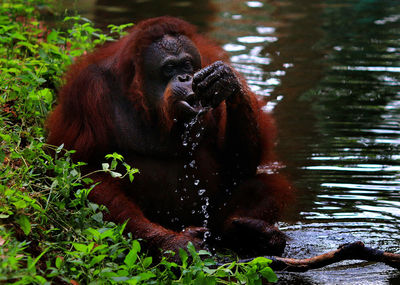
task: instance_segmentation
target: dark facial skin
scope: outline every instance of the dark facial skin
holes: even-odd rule
[[[149,106],[155,108],[160,104],[164,95],[167,86],[171,89],[177,103],[182,105],[182,108],[186,107],[190,112],[193,104],[194,94],[192,90],[192,75],[201,68],[201,58],[199,53],[192,41],[185,36],[177,36],[165,35],[162,39],[150,45],[144,52],[144,89]]]
[[[180,35],[178,36],[166,35],[161,39],[152,44],[144,51],[144,85],[146,97],[150,108],[157,108],[162,101],[166,88],[170,89],[174,97],[173,99],[177,113],[192,116],[208,109],[206,107],[216,108],[223,101],[236,96],[241,93],[241,84],[232,67],[223,62],[218,61],[200,70],[201,66],[201,58],[197,49],[191,40],[185,36]]]

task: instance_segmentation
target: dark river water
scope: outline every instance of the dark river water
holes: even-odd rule
[[[291,238],[285,256],[304,258],[331,250],[344,243],[361,240],[369,246],[392,252],[400,253],[400,1],[388,0],[338,0],[196,1],[139,0],[135,1],[109,0],[74,1],[78,10],[102,28],[111,23],[120,24],[166,14],[181,17],[199,26],[200,30],[218,41],[230,54],[234,66],[245,75],[252,90],[270,102],[265,107],[275,115],[279,131],[278,152],[280,158],[287,166],[285,171],[297,189],[297,198],[286,214],[280,226]],[[400,284],[400,272],[382,264],[354,261],[348,261],[305,273],[279,274],[281,284]],[[73,2],[64,1],[64,7],[74,7]]]

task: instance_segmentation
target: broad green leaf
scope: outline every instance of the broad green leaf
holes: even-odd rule
[[[148,257],[147,257],[143,260],[142,265],[145,269],[146,268],[150,266],[152,262],[152,257],[150,256]]]
[[[140,277],[140,281],[145,281],[155,277],[157,276],[154,273],[150,272],[142,272],[144,273],[140,273],[138,276]]]
[[[60,269],[63,261],[61,257],[57,257],[55,263],[57,269]]]
[[[31,229],[31,224],[27,216],[25,215],[21,215],[17,218],[16,222],[20,225],[22,230],[23,230],[24,234],[27,235],[30,233]]]
[[[266,280],[267,278],[268,282],[274,282],[274,283],[278,281],[278,279],[276,275],[270,267],[266,267],[261,270],[260,269],[260,273]]]
[[[101,262],[101,260],[102,262],[104,258],[108,256],[106,255],[100,255],[93,257],[93,258],[90,263],[89,266],[90,264],[90,268],[91,267],[96,264]]]
[[[124,260],[124,262],[129,268],[132,267],[135,263],[137,259],[138,255],[137,256],[137,251],[135,249],[131,249],[127,255],[126,256]]]
[[[17,210],[19,209],[23,209],[27,207],[27,203],[23,200],[22,199],[15,202],[13,202],[13,204],[16,208]]]
[[[87,245],[78,243],[72,243],[72,244],[77,251],[82,252],[87,252]]]
[[[187,267],[188,254],[187,253],[184,249],[180,248],[179,249],[179,255],[182,261],[182,267],[185,268]]]
[[[272,261],[270,259],[263,257],[258,257],[254,259],[253,259],[249,264],[255,265],[253,264],[258,264],[262,266],[268,266]]]
[[[141,250],[141,247],[139,242],[136,240],[135,239],[132,243],[132,249],[134,249],[138,252],[142,251]]]

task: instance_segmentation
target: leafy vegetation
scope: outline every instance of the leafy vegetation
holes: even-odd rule
[[[0,5],[0,180],[0,283],[33,284],[95,284],[99,283],[148,284],[222,284],[239,283],[260,284],[263,278],[271,282],[276,281],[276,276],[268,266],[270,260],[263,258],[258,258],[248,263],[230,263],[218,265],[207,251],[196,252],[193,245],[189,244],[187,249],[179,252],[181,263],[177,264],[164,257],[160,262],[156,262],[142,251],[139,241],[133,239],[130,233],[123,233],[125,225],[118,225],[103,220],[104,207],[88,202],[87,195],[94,186],[88,177],[82,175],[79,168],[84,163],[71,161],[72,151],[67,151],[61,146],[50,146],[45,143],[45,120],[56,99],[56,90],[62,83],[63,73],[76,57],[113,38],[94,28],[91,22],[79,16],[65,18],[62,28],[47,29],[39,19],[38,8],[49,4],[43,0],[5,0]],[[125,164],[126,174],[116,172],[117,163],[123,163],[123,157],[117,154],[106,155],[102,170],[115,177],[126,176],[132,181],[137,170]],[[110,26],[111,33],[119,37],[124,34],[124,29],[130,25]],[[52,149],[56,157],[49,155],[47,149]]]

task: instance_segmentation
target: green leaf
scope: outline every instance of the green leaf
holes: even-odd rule
[[[267,278],[268,282],[272,282],[274,283],[278,281],[278,279],[276,275],[270,267],[266,267],[261,270],[260,269],[260,273],[266,280]]]
[[[70,176],[76,177],[79,173],[76,169],[72,169],[70,173],[72,175]]]
[[[113,154],[108,154],[104,157],[107,159],[111,158],[122,161],[123,160],[123,156],[119,154],[114,152]]]
[[[119,282],[125,282],[129,280],[129,278],[127,277],[122,276],[120,277],[114,277],[110,278],[114,281]],[[118,274],[121,272],[116,273]],[[98,284],[97,282],[96,284]]]
[[[151,257],[147,257],[143,260],[142,265],[145,269],[146,268],[150,266],[152,262],[152,257],[150,256]]]
[[[111,165],[111,169],[114,170],[115,170],[118,164],[117,160],[113,159],[115,160],[112,160]]]
[[[182,261],[182,267],[185,268],[187,267],[188,254],[187,253],[184,249],[180,248],[179,249],[179,255]]]
[[[129,172],[129,179],[131,183],[133,182],[134,178],[134,177],[133,173]]]
[[[93,258],[89,264],[90,266],[91,267],[96,264],[101,262],[101,260],[102,262],[104,258],[108,256],[106,255],[100,255],[93,257]]]
[[[44,284],[48,281],[45,279],[45,278],[39,275],[35,275],[35,279],[39,282],[37,283]]]
[[[100,235],[100,239],[102,239],[102,240],[106,238],[111,237],[115,234],[114,233],[112,229],[107,229],[103,232],[102,231]]]
[[[55,263],[57,269],[60,269],[63,261],[61,257],[57,257]]]
[[[124,262],[129,268],[133,266],[134,265],[136,261],[138,256],[137,254],[137,250],[133,249],[132,248],[126,256],[124,260]]]
[[[24,234],[27,235],[30,233],[31,229],[31,224],[27,216],[25,215],[21,215],[17,218],[16,222],[20,225],[22,230],[23,230]]]
[[[38,99],[42,99],[45,103],[50,104],[53,102],[53,95],[49,88],[44,88],[44,89],[37,91],[37,97]]]
[[[102,221],[103,223],[103,213],[101,212],[99,212],[95,214],[90,217],[97,222],[101,223]]]
[[[56,149],[56,153],[60,153],[63,148],[64,148],[64,144],[62,144]]]
[[[19,209],[23,209],[27,207],[27,203],[23,200],[19,200],[15,202],[13,202],[13,204],[16,208],[17,210]]]
[[[122,174],[117,172],[111,171],[110,170],[110,175],[114,178],[119,178],[123,176]]]
[[[139,242],[136,240],[135,239],[132,243],[132,249],[137,250],[135,251],[139,252],[141,251],[141,247]]]
[[[157,276],[154,273],[150,272],[142,272],[144,273],[140,273],[138,276],[140,277],[140,281],[145,281],[155,277]]]
[[[87,245],[83,244],[76,243],[72,243],[72,244],[77,251],[82,252],[87,252]]]
[[[94,248],[92,252],[92,253],[96,253],[97,251],[106,253],[108,251],[103,249],[107,249],[108,247],[108,245],[104,244],[101,245],[99,245]]]
[[[192,255],[192,256],[194,260],[197,256],[198,257],[196,250],[192,242],[189,242],[187,245],[188,250],[191,255]]]
[[[254,259],[248,264],[254,265],[267,266],[273,261],[269,259],[264,257],[258,257]]]
[[[211,256],[213,255],[209,252],[205,250],[199,250],[198,254],[201,255],[206,255]]]
[[[92,251],[90,250],[92,250],[94,246],[94,242],[91,242],[87,247],[87,251],[90,252]]]
[[[14,38],[15,39],[22,40],[26,40],[26,37],[20,33],[16,32],[15,32],[11,34],[10,33],[10,37]]]
[[[52,30],[47,36],[47,42],[49,42],[56,41],[58,37],[58,33],[59,35],[58,31],[54,30]]]
[[[139,278],[136,276],[131,279],[125,281],[126,283],[131,285],[135,285],[139,282]]]
[[[83,178],[82,180],[85,184],[89,184],[93,183],[93,179],[89,178]]]

